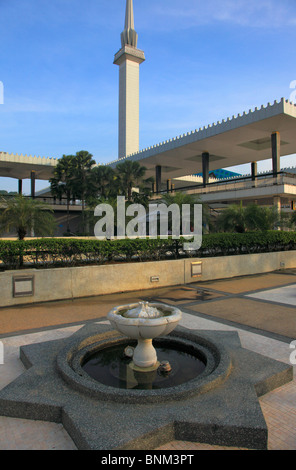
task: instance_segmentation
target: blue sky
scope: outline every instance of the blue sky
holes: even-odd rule
[[[134,0],[135,28],[139,36],[138,47],[145,51],[146,61],[140,66],[140,148],[147,147],[200,127],[275,100],[291,97],[290,83],[296,79],[295,53],[296,35],[296,0],[159,0]],[[64,154],[71,154],[81,150],[88,150],[99,164],[117,159],[118,79],[118,67],[113,64],[114,55],[120,48],[120,34],[124,27],[125,0],[0,0],[1,35],[0,78],[4,85],[4,104],[0,105],[0,127],[1,151],[59,158]],[[17,190],[17,181],[0,178],[0,189]],[[282,166],[296,165],[296,156],[282,159]],[[269,170],[270,162],[259,164],[259,170]],[[37,189],[47,186],[45,182],[38,182]]]

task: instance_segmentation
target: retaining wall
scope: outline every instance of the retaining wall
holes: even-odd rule
[[[140,263],[126,263],[95,266],[45,269],[32,269],[16,271],[7,271],[0,273],[0,307],[93,296],[131,291],[150,289],[156,287],[165,287],[203,281],[229,278],[240,276],[271,272],[279,269],[296,268],[296,251],[280,252],[207,258],[197,258]]]

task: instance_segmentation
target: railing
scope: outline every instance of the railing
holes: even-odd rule
[[[65,199],[60,200],[50,196],[42,197],[44,196],[35,196],[35,199],[39,200],[46,203],[53,205],[60,205],[67,206],[67,200]],[[81,201],[70,201],[69,206],[72,207],[81,207],[82,205]]]
[[[284,184],[296,186],[296,174],[282,171],[275,174],[273,173],[269,173],[259,174],[254,177],[252,175],[234,178],[230,178],[229,180],[221,180],[205,184],[201,183],[183,186],[169,190],[152,191],[152,195],[155,196],[168,193],[169,192],[181,191],[192,192],[199,194],[203,194],[242,189],[247,189],[265,187]],[[67,206],[67,201],[65,198],[59,199],[52,196],[44,196],[35,196],[34,199],[56,206]],[[76,200],[74,201],[70,201],[70,207],[76,207],[78,208],[82,206],[81,201]],[[15,194],[0,194],[0,205],[1,203],[1,198],[11,198],[15,197]],[[23,197],[31,198],[31,196],[25,196]]]
[[[67,200],[63,198],[61,200],[51,196],[35,196],[34,199],[42,202],[47,203],[52,205],[67,206]],[[0,194],[0,205],[1,203],[1,199],[10,199],[14,198],[17,194],[18,193],[14,194]],[[82,205],[81,201],[74,200],[76,201],[70,201],[70,207],[81,207]],[[23,195],[23,197],[30,199],[33,197],[29,195]]]
[[[180,191],[193,192],[196,193],[201,194],[242,189],[247,189],[277,185],[287,184],[296,186],[296,174],[281,171],[275,174],[273,173],[267,173],[253,177],[249,176],[234,178],[227,180],[217,181],[205,184],[201,183],[193,185],[189,185],[173,189],[169,192]],[[152,193],[158,195],[167,193],[167,190],[164,190],[157,192]]]

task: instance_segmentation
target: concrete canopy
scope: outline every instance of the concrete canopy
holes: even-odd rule
[[[118,163],[127,160],[139,161],[139,163],[147,168],[147,177],[155,175],[155,167],[160,165],[163,180],[185,176],[202,172],[202,154],[205,152],[209,153],[209,171],[267,159],[271,159],[271,134],[279,131],[281,143],[281,156],[290,155],[296,153],[296,105],[282,98],[280,102],[275,102],[259,109],[251,110],[242,114],[183,135],[115,161],[105,164],[115,168]],[[31,172],[35,171],[35,178],[48,181],[51,177],[59,159],[13,154],[0,151],[0,176],[20,179],[31,179]]]
[[[22,155],[17,155],[11,154],[4,152],[0,152],[0,176],[4,177],[15,178],[20,180],[25,179],[31,179],[31,172],[34,171],[36,179],[43,180],[49,180],[53,176],[53,172],[56,165],[57,165],[58,159],[51,158]]]
[[[271,143],[271,135],[275,132],[279,132],[281,141],[281,156],[290,155],[296,153],[296,105],[282,98],[280,102],[275,102],[248,112],[211,125],[175,138],[108,164],[114,168],[120,162],[127,160],[137,161],[147,168],[147,176],[155,176],[155,166],[161,166],[162,178],[168,179],[202,172],[202,153],[209,153],[209,171],[272,158]]]

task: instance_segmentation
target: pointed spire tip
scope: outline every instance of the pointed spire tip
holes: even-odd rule
[[[125,30],[121,33],[121,38],[122,48],[126,45],[131,45],[129,46],[137,47],[137,44],[138,36],[134,28],[134,19],[133,4],[133,0],[127,0],[126,3],[125,25]]]

